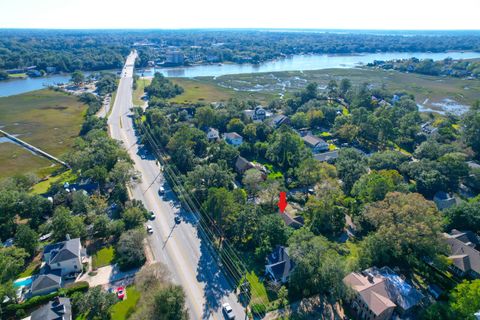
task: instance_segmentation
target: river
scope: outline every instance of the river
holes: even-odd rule
[[[415,57],[422,59],[429,58],[435,60],[441,60],[448,57],[455,59],[463,59],[480,58],[480,52],[457,52],[435,53],[395,53],[371,53],[355,55],[297,55],[287,58],[268,61],[257,65],[247,64],[229,64],[231,63],[222,64],[198,65],[186,67],[168,68],[152,68],[143,72],[139,72],[136,74],[147,76],[151,76],[156,72],[160,72],[168,77],[190,77],[212,76],[214,77],[231,74],[237,74],[305,70],[314,70],[334,68],[353,68],[378,60],[384,60],[401,59]],[[0,97],[19,94],[40,89],[47,85],[66,82],[70,79],[70,75],[54,75],[48,77],[17,79],[4,81],[0,81]]]

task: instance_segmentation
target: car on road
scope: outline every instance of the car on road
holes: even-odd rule
[[[158,192],[160,196],[163,196],[165,194],[165,190],[163,186],[160,186],[159,191]]]
[[[174,219],[176,224],[180,224],[181,222],[181,218],[179,216],[175,216],[175,218]]]
[[[152,234],[153,232],[153,227],[151,225],[147,225],[146,229],[147,231],[147,233]]]
[[[226,316],[229,320],[235,319],[235,314],[234,316],[233,310],[230,305],[229,303],[225,303],[222,305],[222,309]]]
[[[149,212],[150,218],[152,220],[154,220],[156,217],[154,212],[152,211]]]
[[[116,291],[117,295],[117,297],[121,300],[123,300],[125,297],[125,288],[123,287],[118,287]]]

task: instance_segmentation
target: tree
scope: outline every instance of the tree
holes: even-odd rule
[[[285,286],[281,286],[279,290],[277,296],[278,294],[279,307],[281,308],[285,307],[288,303],[288,290]]]
[[[144,209],[137,207],[130,207],[125,210],[122,215],[123,221],[125,222],[125,226],[127,230],[129,229],[133,229],[143,225],[143,224],[146,220],[145,215],[146,217],[146,213]]]
[[[52,234],[52,238],[57,241],[61,241],[65,240],[68,234],[71,238],[77,238],[86,236],[86,229],[83,220],[80,216],[72,216],[68,209],[64,207],[57,207],[52,218],[51,225]]]
[[[270,140],[270,143],[266,154],[267,158],[275,163],[285,170],[296,167],[299,163],[309,155],[309,152],[306,148],[301,138],[291,129],[285,126],[283,126],[274,133]]]
[[[242,182],[249,194],[251,196],[255,197],[258,193],[260,189],[261,185],[261,182],[265,180],[264,179],[263,173],[259,170],[255,168],[253,168],[246,171],[242,179]]]
[[[289,240],[289,253],[296,265],[289,279],[290,290],[294,295],[309,296],[319,293],[326,294],[332,302],[341,299],[345,294],[345,286],[342,280],[346,273],[344,260],[327,240],[320,236],[316,236],[311,232],[303,228],[295,231]]]
[[[474,200],[471,200],[471,202],[462,202],[459,204],[445,210],[444,213],[448,220],[448,229],[455,228],[459,230],[470,230],[477,233],[480,232],[480,203],[478,199]]]
[[[354,149],[350,148],[340,149],[339,156],[336,162],[336,166],[339,176],[343,182],[344,191],[348,194],[351,190],[354,184],[361,176],[367,172],[366,162],[365,158],[361,153]]]
[[[307,127],[309,123],[308,118],[306,113],[302,112],[296,112],[291,118],[291,122],[293,127],[297,129],[307,128],[305,127]]]
[[[386,195],[385,200],[372,203],[366,206],[362,216],[374,230],[362,243],[360,256],[363,260],[365,266],[370,265],[411,265],[426,257],[434,257],[445,250],[444,243],[442,237],[443,220],[441,215],[437,210],[433,202],[425,200],[420,194],[415,193],[405,194],[397,192],[393,192]]]
[[[464,128],[463,133],[463,137],[466,142],[476,153],[478,159],[480,156],[480,101],[477,101],[471,108],[464,116],[463,123]]]
[[[278,214],[268,214],[263,216],[259,219],[257,232],[253,236],[255,242],[257,246],[256,255],[259,260],[263,260],[267,254],[271,252],[277,245],[284,245],[286,242],[290,233],[290,231],[282,219]]]
[[[233,132],[242,133],[245,127],[245,124],[238,118],[234,118],[230,120],[227,125],[227,131],[229,132]]]
[[[439,158],[439,162],[440,166],[439,169],[442,174],[446,177],[447,181],[448,190],[456,191],[459,185],[460,181],[468,176],[469,172],[469,168],[466,162],[466,155],[462,153],[448,153]]]
[[[243,130],[242,134],[245,139],[251,142],[253,142],[256,140],[257,130],[257,125],[254,123],[248,123]]]
[[[467,281],[465,280],[456,286],[452,291],[450,295],[450,305],[452,310],[457,314],[460,319],[475,319],[474,313],[480,309],[480,280]]]
[[[234,200],[233,193],[224,188],[210,188],[208,191],[208,196],[202,207],[204,212],[211,216],[216,223],[222,229],[224,229],[224,220],[230,215],[237,209],[237,205]]]
[[[351,81],[347,78],[345,78],[341,80],[339,88],[340,94],[344,98],[350,89],[352,85],[351,86]]]
[[[94,319],[107,320],[111,319],[110,308],[117,302],[117,298],[115,294],[103,290],[100,285],[92,288],[85,293],[79,294],[74,296],[73,301],[73,305],[75,309],[79,311],[79,313],[86,314],[88,319]]]
[[[166,78],[160,73],[156,72],[149,86],[146,87],[145,90],[149,96],[161,99],[167,99],[172,98],[184,92],[183,88],[176,84],[173,84],[170,80]]]
[[[312,158],[307,158],[300,163],[294,170],[299,183],[303,186],[310,186],[329,178],[337,178],[337,172],[335,166],[329,164],[324,162],[320,162]]]
[[[121,235],[115,249],[115,260],[118,264],[121,270],[128,270],[133,268],[138,267],[143,265],[146,259],[143,247],[143,241],[145,237],[145,232],[140,229],[134,229],[126,232]]]
[[[382,152],[376,152],[368,159],[369,167],[373,170],[399,170],[400,165],[408,160],[409,158],[408,156],[401,153],[401,152],[391,150],[387,150]]]
[[[186,188],[192,192],[197,200],[201,203],[205,200],[208,194],[208,189],[212,187],[230,189],[231,187],[234,175],[227,169],[224,162],[219,164],[215,163],[211,163],[207,165],[196,166],[194,170],[188,172],[186,179]]]
[[[22,248],[17,248],[13,246],[11,247],[6,247],[0,248],[0,283],[4,283],[15,278],[21,271],[25,263],[25,259],[29,256],[27,252]]]
[[[81,84],[85,81],[85,77],[83,73],[82,72],[77,70],[73,72],[70,81],[72,81],[77,86]]]
[[[15,245],[20,248],[23,248],[31,256],[35,254],[38,247],[38,234],[32,229],[26,225],[18,225],[15,237]]]
[[[185,294],[181,286],[175,285],[171,285],[161,289],[154,294],[154,307],[153,318],[160,320],[188,320],[188,313],[185,307]]]
[[[109,224],[110,221],[107,215],[103,214],[98,216],[97,216],[93,224],[93,231],[96,237],[103,238],[107,237],[110,235]]]
[[[199,128],[205,128],[212,127],[216,126],[216,120],[215,111],[212,107],[208,106],[204,106],[196,109],[195,115],[195,119]]]
[[[351,193],[354,196],[363,203],[373,202],[383,200],[386,194],[393,191],[406,191],[406,186],[403,182],[403,177],[395,170],[383,170],[379,171],[373,171],[360,177],[360,179],[354,183]]]

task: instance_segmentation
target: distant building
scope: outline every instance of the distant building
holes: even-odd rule
[[[232,133],[225,133],[224,136],[224,140],[229,144],[235,146],[240,146],[243,142],[243,138],[242,136],[235,132],[230,132]]]
[[[207,137],[208,141],[217,141],[220,137],[219,132],[218,130],[213,128],[209,128],[208,132],[207,133]]]
[[[453,262],[450,267],[453,272],[462,277],[467,276],[475,278],[480,278],[480,239],[476,234],[470,231],[460,231],[453,229],[450,234],[444,233],[444,238],[449,248],[449,254],[448,258]]]
[[[174,66],[175,65],[183,65],[185,61],[184,55],[182,52],[178,51],[171,51],[166,54],[166,59],[165,64]]]
[[[439,210],[443,210],[451,207],[455,205],[456,205],[456,198],[453,196],[443,191],[438,191],[440,192],[435,193],[433,200]]]
[[[350,301],[352,307],[360,319],[377,320],[384,320],[391,319],[395,310],[402,315],[414,313],[423,298],[422,294],[389,268],[385,267],[380,269],[373,267],[360,273],[352,272],[343,279],[344,283],[352,288],[357,296]]]
[[[267,262],[265,267],[266,271],[266,275],[272,279],[276,283],[284,283],[288,282],[289,277],[295,266],[295,263],[291,259],[288,253],[288,248],[281,246],[277,246],[272,253],[267,256]]]
[[[432,126],[431,122],[426,122],[422,124],[421,127],[422,132],[426,134],[426,135],[430,135],[436,133],[438,130],[438,128]]]
[[[249,118],[254,121],[263,121],[266,119],[267,115],[267,111],[261,106],[258,106],[254,108],[256,109],[251,110],[251,109],[244,110],[244,114]]]
[[[236,161],[235,164],[235,169],[237,173],[242,174],[246,172],[248,170],[254,168],[254,165],[249,161],[243,157],[239,156],[238,156]]]
[[[301,138],[303,139],[303,140],[306,145],[311,149],[312,149],[313,153],[318,153],[326,151],[330,150],[329,149],[329,144],[327,143],[322,139],[312,135],[307,135]]]
[[[58,297],[53,300],[37,309],[33,311],[30,317],[23,319],[25,320],[29,319],[30,320],[71,320],[72,316],[71,303],[69,298]]]
[[[280,114],[273,116],[270,120],[270,125],[274,127],[279,127],[284,124],[289,125],[290,123],[290,118],[284,115]]]

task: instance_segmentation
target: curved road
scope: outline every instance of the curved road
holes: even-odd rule
[[[131,190],[134,198],[142,201],[147,209],[153,211],[156,215],[156,219],[147,223],[152,226],[154,231],[148,238],[155,260],[164,263],[172,273],[174,281],[182,286],[186,294],[189,313],[191,319],[225,319],[220,306],[226,301],[232,306],[237,320],[245,319],[244,309],[238,301],[217,262],[210,253],[208,242],[198,234],[194,217],[180,209],[174,194],[166,183],[157,164],[156,159],[137,143],[137,138],[134,131],[131,117],[133,72],[137,52],[133,51],[127,58],[121,77],[116,97],[108,123],[111,136],[116,139],[121,141],[134,162],[135,169],[141,173],[141,183],[136,184]],[[165,195],[161,198],[157,192],[162,184],[166,189]],[[183,221],[179,224],[173,223],[175,215],[180,215]]]

